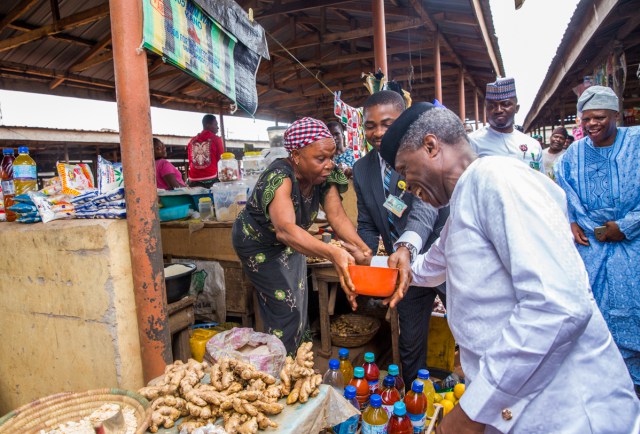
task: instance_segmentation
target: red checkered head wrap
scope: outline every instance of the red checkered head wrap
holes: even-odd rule
[[[301,149],[312,143],[325,138],[333,138],[327,126],[322,121],[309,117],[305,117],[296,121],[288,127],[284,134],[284,148],[290,153],[296,149]]]

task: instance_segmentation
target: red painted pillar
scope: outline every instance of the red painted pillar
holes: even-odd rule
[[[436,31],[434,38],[434,68],[435,98],[443,104],[442,89],[441,61],[440,44],[439,35],[439,31]]]
[[[126,191],[128,232],[143,370],[145,382],[163,374],[165,365],[172,361],[170,339],[170,332],[168,326],[161,239],[157,208],[157,198],[150,112],[149,84],[146,53],[137,51],[142,39],[142,6],[140,0],[109,0],[113,55],[122,160]]]
[[[466,107],[465,90],[464,75],[464,71],[460,67],[459,74],[459,79],[458,83],[459,91],[460,118],[463,123],[465,123],[466,115]]]
[[[373,18],[374,40],[374,49],[375,67],[374,74],[380,68],[388,81],[390,79],[388,75],[387,65],[386,42],[385,17],[384,10],[384,0],[372,0],[373,4],[372,13]]]

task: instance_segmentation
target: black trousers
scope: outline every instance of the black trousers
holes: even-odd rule
[[[403,377],[407,391],[411,389],[411,384],[417,377],[418,370],[426,368],[426,356],[428,344],[427,340],[430,318],[435,297],[439,294],[444,304],[444,295],[434,288],[419,287],[411,286],[405,296],[397,305],[400,327],[399,348]]]

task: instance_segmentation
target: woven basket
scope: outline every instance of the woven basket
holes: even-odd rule
[[[0,434],[37,434],[41,430],[50,430],[63,423],[79,420],[89,415],[104,404],[111,403],[119,404],[123,408],[129,407],[133,408],[137,423],[136,434],[142,434],[146,432],[151,416],[151,410],[149,402],[142,396],[130,391],[118,389],[110,389],[106,388],[79,393],[61,393],[37,400],[23,406],[7,414],[0,419]]]
[[[369,330],[367,333],[359,334],[349,334],[346,336],[341,336],[331,330],[332,345],[348,348],[358,347],[364,345],[372,339],[380,328],[380,322],[378,319],[363,315],[351,314],[346,314],[339,317],[354,325],[363,325]]]

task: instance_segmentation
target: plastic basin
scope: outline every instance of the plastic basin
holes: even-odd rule
[[[191,195],[185,194],[183,195],[166,195],[168,196],[160,195],[158,197],[160,202],[164,208],[169,208],[176,207],[182,205],[190,205],[193,209],[197,210],[197,206],[194,206],[194,202]]]
[[[159,211],[159,217],[161,222],[175,220],[184,218],[189,215],[189,210],[191,206],[190,204],[186,204],[167,208],[161,208]]]
[[[399,270],[394,268],[375,267],[355,265],[349,265],[349,273],[357,294],[378,297],[387,297],[392,295],[395,289]]]

